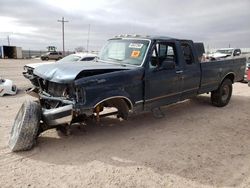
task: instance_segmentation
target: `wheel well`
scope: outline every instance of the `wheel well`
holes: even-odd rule
[[[130,111],[131,110],[132,110],[133,107],[132,102],[124,98],[123,99],[126,103]]]
[[[117,102],[117,100],[121,100],[125,101],[126,105],[128,106],[129,110],[132,110],[133,108],[133,104],[132,103],[128,98],[124,97],[110,97],[112,98],[108,98],[101,101],[96,104],[95,107],[96,107],[100,104],[106,103],[112,101],[116,100],[115,101]]]
[[[222,83],[225,79],[229,79],[233,82],[231,83],[234,83],[235,75],[232,73],[228,73],[230,74],[226,75],[222,81]]]

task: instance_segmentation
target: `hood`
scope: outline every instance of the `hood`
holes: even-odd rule
[[[77,62],[72,64],[71,62],[63,63],[53,63],[39,66],[34,69],[34,74],[44,79],[52,82],[63,83],[71,83],[77,78],[94,75],[98,74],[102,74],[108,72],[118,71],[131,69],[135,67],[129,66],[125,67],[121,65],[117,64],[113,64],[98,62],[96,62],[92,61],[94,62]]]
[[[54,62],[40,62],[42,63],[37,63],[27,64],[24,66],[28,67],[33,68],[33,69],[41,65],[46,65],[56,63]]]

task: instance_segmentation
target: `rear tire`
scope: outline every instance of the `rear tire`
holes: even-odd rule
[[[15,118],[10,135],[9,144],[11,151],[20,151],[27,150],[31,149],[34,145],[35,144],[38,133],[40,123],[41,115],[41,108],[39,104],[35,102],[31,101],[27,101],[22,104],[22,105]]]
[[[231,98],[232,92],[232,81],[229,79],[225,79],[222,83],[217,90],[211,92],[211,101],[213,105],[218,107],[222,107],[226,106],[229,102]]]

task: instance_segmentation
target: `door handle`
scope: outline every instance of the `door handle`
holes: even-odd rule
[[[176,71],[176,74],[180,74],[184,72],[181,70],[180,71]]]

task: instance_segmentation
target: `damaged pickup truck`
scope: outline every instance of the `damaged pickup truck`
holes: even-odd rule
[[[190,98],[196,95],[211,92],[211,102],[214,106],[222,107],[228,104],[232,94],[232,84],[243,79],[244,75],[246,60],[245,58],[236,58],[224,60],[200,63],[200,55],[194,43],[190,40],[184,40],[165,37],[159,37],[123,35],[110,39],[103,48],[100,53],[98,58],[93,62],[62,63],[58,64],[41,65],[30,72],[24,72],[26,78],[29,78],[34,87],[26,92],[35,97],[37,100],[26,102],[22,105],[14,121],[9,142],[9,146],[12,151],[28,150],[33,147],[39,134],[47,129],[56,128],[60,130],[67,130],[73,123],[84,122],[88,118],[92,117],[99,121],[104,116],[117,115],[118,118],[127,119],[130,113],[139,113],[145,111],[150,111],[164,105],[167,105]],[[116,109],[110,113],[108,108]]]

